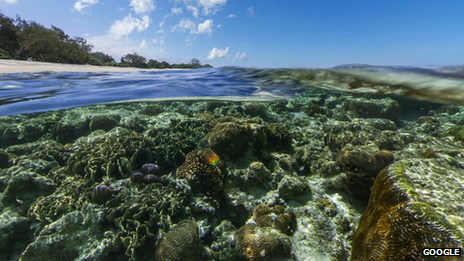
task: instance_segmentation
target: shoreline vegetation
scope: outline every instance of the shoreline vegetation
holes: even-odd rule
[[[56,65],[55,69],[58,69],[64,65],[75,65],[99,67],[104,67],[103,71],[128,71],[129,68],[136,69],[184,69],[209,68],[214,67],[208,64],[203,64],[196,58],[191,58],[190,63],[170,64],[165,61],[158,61],[155,59],[148,59],[135,52],[122,56],[120,62],[116,62],[114,58],[110,55],[102,52],[92,52],[93,46],[87,42],[87,40],[81,37],[71,37],[59,28],[52,24],[50,29],[34,21],[29,21],[23,20],[18,14],[15,19],[8,17],[0,12],[0,61],[11,60],[16,62],[20,61],[52,63]],[[116,68],[126,68],[123,70],[113,70]]]
[[[150,68],[122,67],[101,66],[91,65],[74,64],[54,63],[46,62],[30,61],[16,60],[0,59],[0,74],[19,73],[35,73],[48,71],[55,72],[127,72],[146,71],[187,70],[191,69],[177,68],[168,68],[164,69]]]

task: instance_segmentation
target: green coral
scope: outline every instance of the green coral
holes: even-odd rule
[[[103,177],[120,179],[131,176],[132,169],[140,168],[145,163],[152,162],[153,156],[151,151],[154,146],[153,142],[147,138],[135,135],[118,135],[116,136],[106,136],[96,141],[91,145],[85,145],[74,153],[67,162],[69,174],[74,174],[81,175],[95,182],[101,181]]]

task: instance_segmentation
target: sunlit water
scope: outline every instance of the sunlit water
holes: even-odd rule
[[[122,73],[117,72],[105,73],[58,73],[50,72],[34,73],[0,74],[0,116],[48,111],[106,103],[157,100],[184,100],[188,99],[199,100],[203,99],[242,100],[266,100],[290,97],[313,88],[320,88],[365,93],[385,94],[407,96],[439,102],[460,105],[464,105],[464,74],[458,68],[430,69],[407,67],[389,67],[343,66],[328,70],[284,69],[252,69],[232,67],[205,69],[166,71],[146,71]]]

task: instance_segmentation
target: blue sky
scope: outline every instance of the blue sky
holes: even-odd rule
[[[191,58],[198,58],[203,64],[208,63],[214,66],[236,66],[269,68],[282,67],[301,67],[305,68],[326,67],[349,63],[364,63],[378,65],[410,65],[419,66],[464,64],[464,1],[459,0],[437,1],[380,1],[363,1],[329,0],[325,1],[301,0],[277,1],[267,0],[73,0],[0,0],[0,11],[11,18],[19,14],[24,20],[33,20],[47,27],[54,25],[62,29],[70,36],[82,36],[94,45],[94,51],[101,51],[111,55],[118,61],[123,54],[137,52],[145,57],[172,63],[189,63]]]

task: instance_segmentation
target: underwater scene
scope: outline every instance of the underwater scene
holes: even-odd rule
[[[227,260],[249,261],[280,260],[463,260],[464,234],[464,79],[464,67],[419,68],[411,67],[386,67],[352,64],[326,69],[263,69],[228,67],[189,70],[95,73],[55,72],[0,74],[0,260],[168,260],[172,261]],[[448,249],[448,257],[427,256],[424,249]]]

